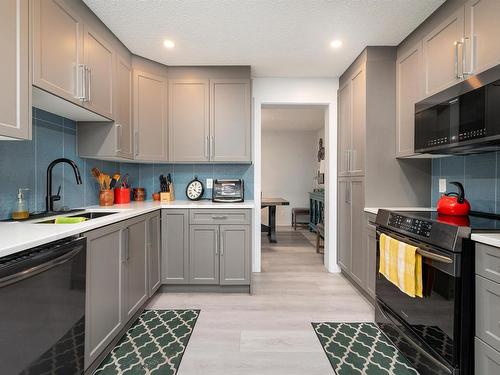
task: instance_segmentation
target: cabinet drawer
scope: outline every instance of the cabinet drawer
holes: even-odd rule
[[[476,274],[480,275],[495,282],[500,283],[500,249],[490,246],[482,244],[476,243],[476,261],[475,270]]]
[[[480,276],[476,276],[476,335],[499,352],[500,350],[500,284],[495,283]]]
[[[492,348],[481,340],[476,337],[475,340],[475,374],[481,375],[494,374],[500,374],[500,353]]]
[[[208,209],[190,209],[190,224],[250,224],[251,217],[250,210],[226,209],[206,210]]]

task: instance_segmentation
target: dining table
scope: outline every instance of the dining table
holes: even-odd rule
[[[268,225],[261,224],[261,232],[267,232],[268,239],[270,243],[277,243],[276,234],[276,210],[277,206],[286,206],[290,204],[290,202],[283,198],[267,198],[263,197],[261,200],[261,209],[268,208]]]

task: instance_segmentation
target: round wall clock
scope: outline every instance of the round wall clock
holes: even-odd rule
[[[188,199],[195,201],[195,200],[199,200],[202,198],[204,191],[204,187],[201,181],[198,180],[196,176],[193,180],[189,182],[186,188],[186,195]]]

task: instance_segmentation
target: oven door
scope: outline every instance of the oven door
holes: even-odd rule
[[[376,298],[381,309],[395,321],[399,321],[403,331],[407,331],[409,336],[416,340],[421,348],[446,367],[451,369],[459,367],[460,316],[460,297],[461,293],[460,272],[460,254],[439,250],[422,243],[378,227],[377,232],[377,271],[379,267],[379,235],[384,233],[394,238],[420,248],[423,262],[422,273],[423,285],[423,298],[413,298],[402,292],[382,275],[377,272],[376,281]],[[384,320],[376,319],[379,325],[388,323]]]

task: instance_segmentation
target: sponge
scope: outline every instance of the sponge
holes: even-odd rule
[[[87,220],[87,218],[83,217],[56,217],[55,220],[55,224],[74,224],[81,223]]]

